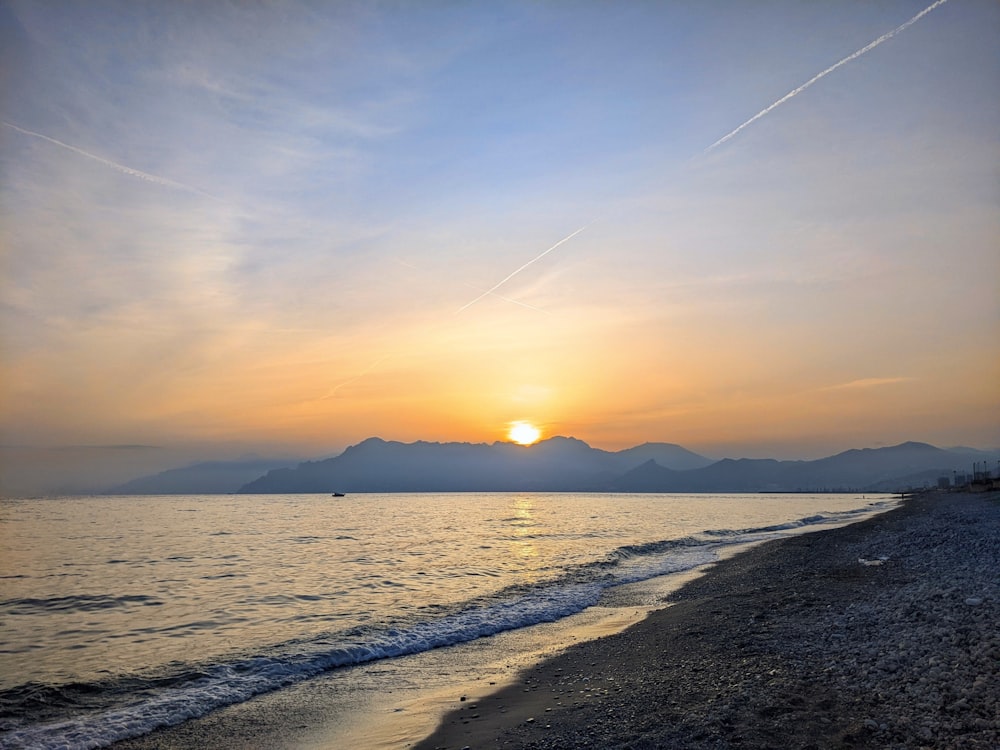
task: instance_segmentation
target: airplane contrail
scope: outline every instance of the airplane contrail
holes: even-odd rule
[[[0,120],[1,124],[23,134],[43,140],[100,163],[124,174],[131,176],[166,187],[181,190],[219,201],[221,199],[202,190],[173,180],[141,171],[107,159],[43,134],[20,127],[4,120]]]
[[[512,278],[554,250],[558,247],[586,229],[595,222],[590,222],[562,239],[509,274],[496,284],[457,310],[455,314],[459,314],[485,297],[489,295]]]
[[[523,307],[540,313],[549,314],[549,311],[542,309],[519,300],[502,295],[492,291],[492,295],[503,301]],[[404,267],[419,271],[425,270],[414,264],[393,257],[393,261]],[[464,285],[481,292],[482,288],[466,282]]]
[[[494,292],[488,292],[492,295],[505,302],[523,307],[530,310],[548,315],[551,313],[549,311],[529,304],[519,300]],[[475,285],[467,284],[465,285],[476,289]]]
[[[338,390],[359,380],[379,366],[383,362],[391,356],[387,354],[373,362],[363,370],[356,375],[345,380],[339,383],[335,386],[325,395],[317,400],[326,400],[335,396]]]
[[[808,88],[821,79],[842,66],[856,59],[905,30],[926,15],[947,2],[949,0],[938,0],[905,22],[817,74],[807,81],[767,107],[706,148],[702,154],[706,154],[735,136],[747,127]],[[490,294],[512,278],[559,246],[587,228],[588,224],[569,235],[515,270],[495,285],[457,310],[456,314],[462,312]]]
[[[794,97],[833,71],[863,55],[903,31],[929,13],[949,0],[938,0],[901,25],[882,35],[870,43],[822,71],[769,106],[755,115],[735,129],[706,148],[703,153],[707,153],[729,140],[744,129],[776,108]]]

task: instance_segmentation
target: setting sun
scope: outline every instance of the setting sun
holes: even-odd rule
[[[530,445],[538,441],[541,435],[540,430],[530,423],[523,421],[511,422],[508,434],[509,439],[514,442],[525,446]]]

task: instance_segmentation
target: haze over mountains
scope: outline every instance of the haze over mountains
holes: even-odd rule
[[[490,444],[416,442],[406,443],[370,438],[329,459],[282,466],[280,461],[228,462],[202,463],[135,480],[110,490],[114,494],[274,493],[523,491],[714,492],[805,491],[893,491],[936,483],[939,476],[970,472],[974,462],[986,462],[994,469],[1000,455],[966,448],[942,449],[923,443],[910,442],[886,448],[851,450],[819,460],[725,459],[718,462],[669,443],[648,443],[617,452],[599,450],[575,438],[555,437],[528,447],[502,442]]]
[[[596,449],[575,438],[555,437],[529,447],[503,442],[488,444],[418,442],[407,444],[372,438],[349,448],[340,456],[322,461],[304,463],[293,469],[275,470],[241,488],[239,492],[318,492],[331,490],[389,492],[514,491],[584,491],[610,488],[618,477],[647,461],[681,470],[708,466],[712,461],[673,444],[647,444],[615,453]]]
[[[235,492],[245,484],[273,469],[284,467],[297,462],[277,459],[250,459],[241,461],[209,461],[169,470],[138,478],[112,488],[107,494],[226,494]]]

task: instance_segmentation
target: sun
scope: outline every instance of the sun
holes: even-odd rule
[[[511,441],[525,446],[530,445],[538,441],[541,435],[540,430],[529,422],[523,421],[516,421],[511,423],[508,432],[508,436]]]

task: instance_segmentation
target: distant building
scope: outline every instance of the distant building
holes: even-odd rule
[[[937,484],[938,489],[949,489],[951,486],[951,480],[946,476],[939,476]]]

